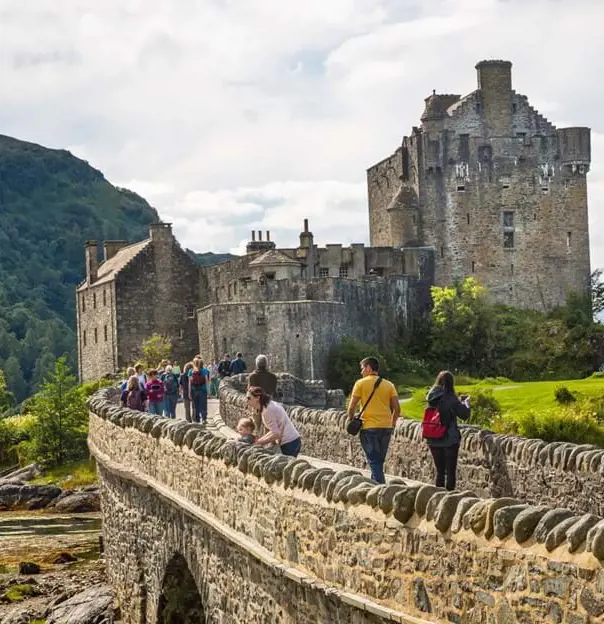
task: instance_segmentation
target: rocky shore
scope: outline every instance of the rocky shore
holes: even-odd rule
[[[38,466],[30,466],[25,469],[13,472],[0,480],[0,624],[112,624],[119,621],[119,612],[116,607],[112,589],[107,584],[100,537],[101,521],[98,488],[93,485],[77,490],[65,490],[53,485],[38,485],[27,482],[39,474]]]

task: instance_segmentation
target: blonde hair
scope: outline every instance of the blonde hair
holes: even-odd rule
[[[135,367],[129,366],[126,371],[126,375],[129,379],[132,375],[135,375],[136,373]]]
[[[237,427],[241,427],[247,429],[248,429],[253,432],[254,432],[255,428],[255,421],[251,418],[247,417],[239,419]]]
[[[187,372],[194,367],[193,362],[187,362],[184,366],[183,372]]]
[[[140,389],[140,386],[138,378],[136,375],[132,375],[128,380],[127,387],[127,391],[129,392],[133,390],[137,390]]]
[[[197,369],[201,369],[203,366],[203,360],[200,358],[202,357],[195,357],[193,360],[193,367]]]

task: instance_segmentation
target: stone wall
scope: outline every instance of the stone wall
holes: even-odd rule
[[[593,445],[578,445],[561,442],[547,443],[541,440],[496,434],[471,426],[461,425],[462,441],[459,454],[458,475],[458,487],[470,489],[484,497],[514,497],[536,504],[567,507],[578,513],[594,513],[604,516],[604,450]],[[302,437],[304,453],[319,458],[365,468],[365,459],[357,438],[350,437],[345,431],[346,415],[343,411],[332,410],[322,411],[293,406],[287,406],[289,415]],[[433,462],[422,436],[419,420],[400,419],[395,429],[387,458],[386,469],[389,474],[431,482],[434,478]],[[235,427],[238,411],[246,405],[243,395],[232,397],[240,391],[235,387],[229,388],[228,382],[222,388],[221,414],[228,426]]]
[[[355,470],[337,471],[324,463],[316,469],[309,460],[275,456],[259,448],[230,442],[200,425],[172,421],[119,407],[109,401],[115,391],[104,389],[90,399],[90,449],[101,466],[102,500],[107,522],[104,529],[109,572],[121,603],[124,622],[140,622],[141,610],[151,624],[155,623],[167,562],[177,553],[186,559],[211,621],[230,622],[489,622],[595,622],[604,612],[604,522],[594,516],[577,516],[566,510],[531,506],[512,499],[480,499],[471,492],[450,493],[406,479],[379,486]],[[243,396],[223,384],[221,402],[236,406]],[[284,581],[297,579],[304,591]],[[250,556],[263,565],[248,565]]]

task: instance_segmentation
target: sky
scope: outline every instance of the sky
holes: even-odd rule
[[[198,251],[243,251],[251,230],[269,230],[278,247],[296,245],[304,217],[309,219],[317,244],[369,242],[365,173],[368,167],[392,153],[421,117],[424,97],[436,92],[466,94],[476,88],[476,61],[497,57],[513,61],[513,86],[556,126],[588,126],[592,128],[592,168],[588,175],[592,267],[604,267],[604,88],[601,74],[604,43],[599,27],[604,21],[604,3],[599,0],[417,0],[34,0],[0,0],[0,133],[70,151],[102,171],[110,182],[139,192],[171,223],[182,246]]]

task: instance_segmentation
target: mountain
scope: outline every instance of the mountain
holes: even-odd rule
[[[209,266],[232,260],[238,257],[238,256],[228,253],[218,253],[210,252],[198,253],[191,251],[193,250],[186,249],[186,251],[199,266]]]
[[[32,393],[56,358],[66,353],[75,369],[75,287],[84,277],[84,242],[90,239],[101,240],[120,239],[134,241],[148,237],[148,225],[159,218],[157,212],[142,198],[130,191],[112,186],[100,172],[67,151],[51,149],[0,135],[0,368],[4,371],[9,388],[19,402]]]

